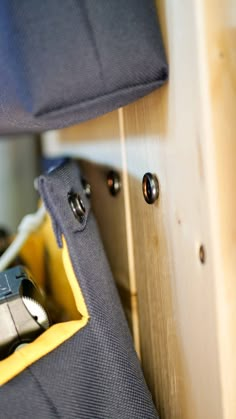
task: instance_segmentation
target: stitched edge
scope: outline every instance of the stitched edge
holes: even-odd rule
[[[43,395],[45,399],[51,407],[52,411],[56,418],[60,419],[61,418],[62,418],[58,411],[58,410],[52,399],[51,399],[45,391],[40,382],[33,372],[32,371],[31,367],[27,367],[29,368],[27,369],[35,381],[40,391]]]

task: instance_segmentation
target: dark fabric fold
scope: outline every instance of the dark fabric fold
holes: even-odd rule
[[[23,132],[36,132],[63,127],[96,117],[133,101],[149,93],[163,84],[167,80],[168,71],[153,0],[101,0],[97,1],[85,0],[69,0],[62,2],[55,0],[47,0],[43,2],[36,0],[1,0],[0,5],[0,134]]]

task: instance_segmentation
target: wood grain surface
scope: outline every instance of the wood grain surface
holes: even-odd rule
[[[236,207],[236,141],[235,137],[236,123],[236,5],[234,0],[210,0],[202,2],[200,11],[203,17],[199,28],[203,65],[200,70],[202,93],[205,97],[203,116],[205,134],[208,139],[206,151],[206,157],[212,156],[208,161],[208,191],[210,199],[210,205],[212,236],[212,243],[214,255],[214,274],[216,285],[216,312],[218,320],[218,345],[221,380],[222,417],[229,419],[236,417],[236,399],[235,395],[236,381],[236,330],[235,326],[236,312],[236,289],[235,285],[236,269],[236,234],[236,221],[235,217]]]
[[[235,139],[236,123],[236,57],[235,53],[236,31],[236,12],[233,0],[185,0],[178,2],[171,0],[157,0],[157,8],[170,68],[169,84],[133,104],[98,119],[64,130],[47,133],[44,137],[44,150],[47,155],[67,154],[78,158],[92,186],[92,201],[104,244],[133,334],[136,348],[141,357],[144,373],[162,419],[236,419],[236,353],[236,289],[235,285],[236,263],[235,253],[236,247],[236,198],[236,143]],[[145,172],[156,173],[160,184],[160,198],[153,206],[144,201],[142,190],[142,178]],[[114,198],[107,192],[106,173],[111,167],[120,173],[122,184],[121,193]]]

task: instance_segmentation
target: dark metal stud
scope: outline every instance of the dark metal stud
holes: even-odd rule
[[[76,219],[81,223],[82,223],[86,212],[86,209],[82,200],[79,194],[77,193],[69,193],[68,196],[68,201],[70,205],[72,211]]]
[[[81,180],[81,181],[83,188],[85,194],[88,199],[91,197],[91,186],[86,179],[87,178],[82,177]]]
[[[199,258],[201,263],[204,264],[206,261],[206,253],[204,245],[200,245],[199,250]]]
[[[143,193],[145,200],[148,204],[152,204],[158,199],[159,195],[159,183],[157,178],[155,174],[152,174],[148,172],[143,177],[142,185]]]
[[[113,170],[110,170],[107,175],[107,184],[109,191],[112,196],[116,196],[120,191],[121,187],[121,182],[119,173]]]

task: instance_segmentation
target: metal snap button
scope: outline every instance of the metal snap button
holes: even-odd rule
[[[68,201],[70,205],[72,211],[76,219],[81,223],[82,223],[86,212],[86,209],[82,200],[79,194],[77,193],[69,193],[68,196]]]
[[[86,179],[87,178],[81,177],[81,181],[83,188],[85,194],[88,199],[91,197],[91,186]]]
[[[148,204],[152,204],[158,199],[159,195],[159,183],[157,178],[155,174],[147,173],[143,176],[142,189],[143,187],[143,193],[145,200]]]
[[[121,182],[119,173],[113,170],[110,170],[107,174],[107,183],[108,189],[110,193],[112,196],[116,196],[120,191],[121,187]]]

